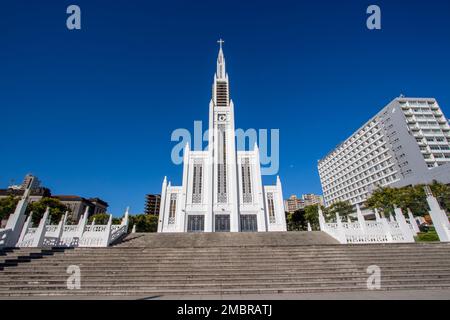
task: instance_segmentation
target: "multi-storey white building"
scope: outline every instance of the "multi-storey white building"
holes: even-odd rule
[[[397,187],[422,183],[429,183],[435,180],[446,184],[450,183],[450,126],[436,100],[432,98],[410,98],[400,97],[395,99],[390,103],[346,140],[324,158],[317,163],[326,205],[330,205],[335,202],[348,200],[354,205],[363,203],[375,188],[389,185]]]
[[[229,93],[229,78],[226,72],[223,52],[220,46],[217,62],[217,68],[213,84],[213,94],[209,108],[209,129],[208,146],[205,151],[191,151],[187,145],[184,151],[182,186],[173,186],[164,179],[162,188],[158,232],[214,232],[265,231],[286,231],[286,225],[281,183],[278,177],[276,185],[263,187],[260,169],[259,150],[256,144],[253,151],[236,151],[235,142],[234,111],[234,105]]]

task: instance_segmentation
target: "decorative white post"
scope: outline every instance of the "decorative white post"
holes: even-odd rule
[[[323,215],[323,213],[321,209],[320,204],[318,206],[318,216],[320,228],[321,231],[325,231],[326,226],[325,223],[326,225],[325,219]]]
[[[26,217],[25,213],[29,202],[29,196],[33,187],[35,186],[35,179],[33,176],[30,180],[28,185],[21,199],[18,203],[15,209],[15,212],[9,216],[7,223],[4,230],[10,230],[7,237],[5,244],[6,247],[15,247],[21,235],[24,224]]]
[[[363,217],[362,213],[360,209],[360,207],[357,203],[356,207],[357,209],[357,213],[358,223],[360,224],[362,232],[365,234],[366,232],[366,224],[364,216]]]
[[[386,236],[387,242],[389,243],[393,243],[394,241],[392,235],[390,224],[387,220],[388,219],[384,217],[380,219],[380,220],[383,226],[384,233]]]
[[[131,234],[132,233],[136,233],[136,224],[134,224],[132,230]]]
[[[341,218],[338,212],[336,212],[337,229],[337,233],[341,243],[343,244],[347,243],[347,241]]]
[[[309,232],[312,231],[311,225],[310,222],[308,222],[307,229]]]
[[[425,186],[425,192],[427,196],[427,200],[430,210],[430,214],[433,224],[441,242],[450,242],[450,225],[449,220],[444,210],[442,210],[437,200],[433,195],[429,186]]]
[[[125,225],[127,226],[125,232],[127,231],[129,222],[129,209],[131,208],[127,207],[126,210],[126,211],[123,218],[122,219],[121,224],[122,226]]]
[[[103,244],[104,247],[110,246],[109,245],[111,239],[111,237],[112,231],[111,233],[112,219],[112,214],[110,214],[105,233],[105,239],[104,237],[105,242]]]
[[[16,246],[20,246],[24,239],[32,222],[32,220],[33,212],[31,211],[24,224],[19,238],[16,244]]]
[[[413,232],[406,221],[401,209],[394,206],[395,216],[397,221],[399,225],[399,227],[405,239],[405,242],[414,242],[414,234]]]
[[[165,210],[164,210],[166,203],[167,180],[167,178],[165,175],[162,185],[161,196],[160,203],[160,207],[158,223],[158,227],[157,232],[162,232],[165,219],[164,214]]]
[[[347,216],[347,223],[350,224],[352,223],[350,217],[351,216]]]
[[[282,229],[277,229],[280,231],[287,231],[286,226],[286,218],[284,210],[282,185],[279,176],[276,177],[276,182],[278,201],[275,202],[276,206],[278,207],[276,211],[275,211],[277,214],[276,219],[278,225],[279,223],[282,227]]]
[[[380,222],[381,221],[381,217],[376,207],[374,210],[375,217],[377,222]]]
[[[43,216],[40,221],[39,225],[36,230],[31,247],[42,247],[45,238],[46,228],[48,218],[50,210],[48,206]]]
[[[86,207],[84,214],[80,217],[80,219],[78,223],[77,233],[76,237],[78,237],[80,243],[83,236],[84,230],[85,232],[85,227],[87,223],[88,219],[88,213],[89,207]]]
[[[391,222],[395,222],[395,220],[392,214],[390,212],[389,217],[389,221]]]
[[[58,227],[56,231],[56,234],[57,238],[56,242],[59,246],[59,243],[61,239],[63,233],[64,227],[65,224],[67,219],[68,213],[68,211],[66,211],[64,215],[61,219],[58,225]]]
[[[413,232],[414,230],[415,235],[420,232],[420,230],[416,221],[410,209],[408,208],[407,210],[408,214],[409,222],[412,227]]]

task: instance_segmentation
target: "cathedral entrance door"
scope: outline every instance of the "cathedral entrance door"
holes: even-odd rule
[[[240,216],[241,232],[256,232],[258,231],[257,226],[257,216],[255,215],[242,215]]]
[[[203,232],[204,230],[204,215],[188,215],[188,221],[187,232]]]
[[[215,215],[215,231],[218,232],[229,232],[230,230],[230,217],[231,216],[222,214],[220,215]]]

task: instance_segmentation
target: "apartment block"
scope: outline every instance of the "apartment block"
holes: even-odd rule
[[[433,98],[412,98],[398,97],[391,102],[347,139],[317,163],[325,202],[327,206],[339,201],[350,201],[353,205],[362,204],[368,198],[372,191],[380,186],[393,186],[397,187],[431,182],[435,180],[446,184],[450,184],[450,126],[437,101]]]

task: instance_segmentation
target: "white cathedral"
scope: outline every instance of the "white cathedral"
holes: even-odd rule
[[[223,41],[219,40],[220,46],[217,62],[217,70],[214,77],[212,98],[209,107],[209,127],[208,146],[205,151],[191,151],[188,144],[184,150],[182,186],[173,186],[164,178],[162,189],[158,228],[158,232],[253,232],[286,231],[286,224],[281,183],[278,176],[276,180],[276,185],[263,186],[260,168],[259,149],[255,143],[253,151],[236,151],[235,142],[234,105],[229,93],[229,79],[225,67],[225,61],[222,48]]]

